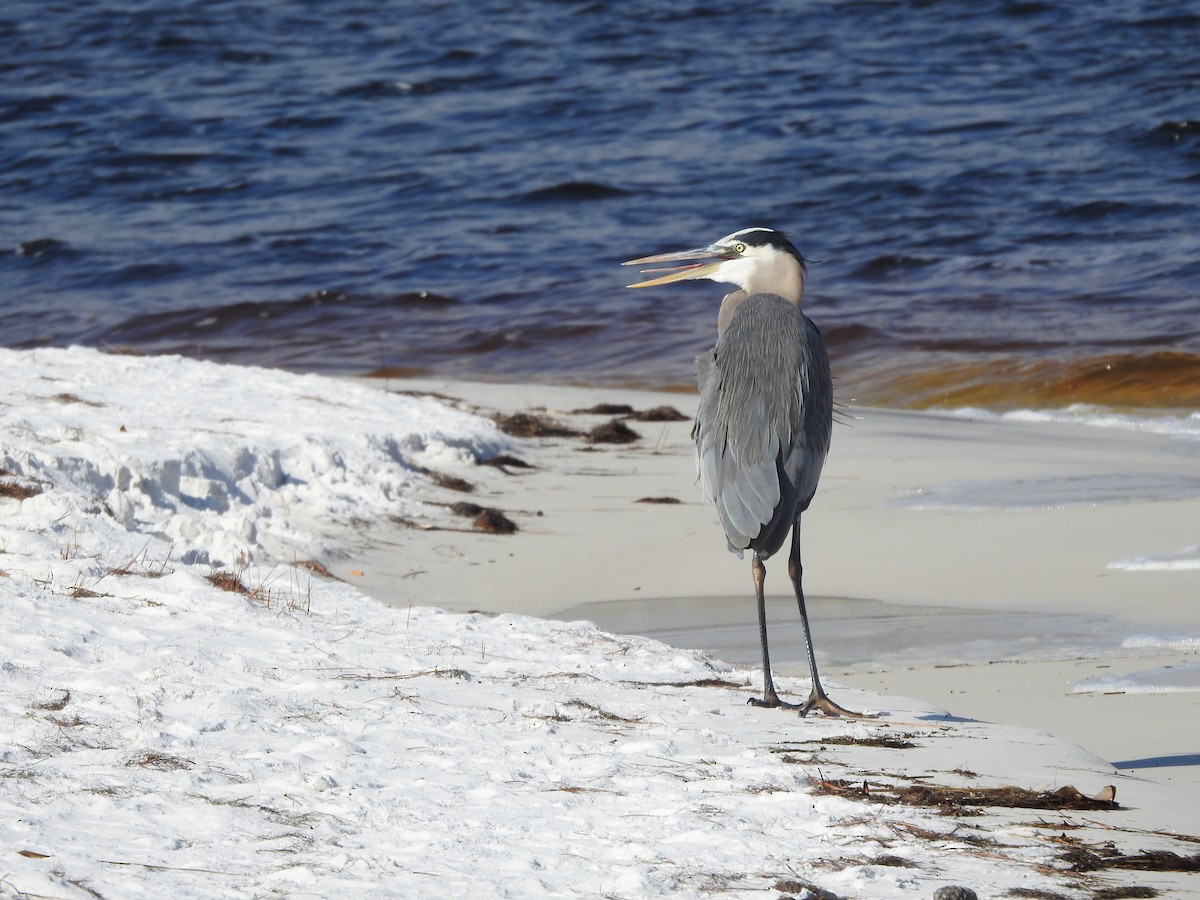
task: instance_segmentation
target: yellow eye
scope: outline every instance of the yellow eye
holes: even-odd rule
[[[736,243],[733,249],[736,253],[740,254],[744,253],[746,249],[746,245],[742,243]]]

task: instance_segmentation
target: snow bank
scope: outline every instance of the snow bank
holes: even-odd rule
[[[0,350],[10,400],[0,406],[0,468],[50,491],[77,496],[80,514],[98,509],[130,531],[156,535],[174,544],[178,559],[226,566],[262,551],[279,560],[320,555],[320,537],[332,528],[389,516],[414,516],[421,507],[406,493],[416,472],[427,465],[464,465],[493,454],[508,442],[491,422],[427,400],[385,393],[349,381],[193,361],[177,357],[147,358],[107,355],[81,348],[27,352]]]

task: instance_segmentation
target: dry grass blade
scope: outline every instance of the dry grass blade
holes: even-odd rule
[[[125,766],[156,769],[163,771],[169,771],[189,769],[193,768],[195,764],[193,760],[152,751],[148,751],[127,761]]]
[[[56,712],[63,710],[68,704],[71,698],[70,691],[65,689],[59,689],[60,695],[53,699],[34,704],[33,708],[41,711]]]
[[[99,861],[107,865],[142,868],[151,871],[197,873],[235,877],[244,873],[218,870],[214,869],[193,867],[183,867],[128,861],[105,859]]]
[[[640,718],[630,718],[609,712],[596,705],[580,700],[570,700],[565,705],[582,709],[594,714],[600,719],[631,724],[635,724],[643,720]]]
[[[436,668],[409,673],[372,674],[346,673],[337,676],[338,680],[361,681],[392,680],[406,680],[429,676],[445,678],[453,678],[463,680],[470,680],[471,676],[466,670],[454,668]]]
[[[252,571],[249,558],[239,559],[235,570],[215,570],[203,577],[211,584],[219,589],[240,595],[269,609],[276,608],[290,612],[302,612],[306,614],[311,612],[311,582],[306,590],[294,580],[282,588],[272,587],[281,576],[278,564],[252,586],[246,584],[244,576]]]
[[[621,792],[613,790],[572,785],[564,785],[545,789],[549,792],[562,792],[576,794],[604,793],[618,796],[624,796]]]
[[[154,579],[163,577],[174,572],[168,565],[170,553],[159,563],[151,563],[147,557],[149,549],[149,540],[146,545],[136,554],[124,563],[109,569],[106,574],[123,577],[136,576]]]
[[[68,596],[74,599],[93,599],[107,597],[112,595],[90,589],[80,584],[76,584],[68,590]]]

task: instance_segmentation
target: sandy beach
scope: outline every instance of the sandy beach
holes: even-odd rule
[[[822,674],[834,698],[873,717],[847,721],[746,706],[761,682],[747,562],[730,555],[692,477],[688,395],[438,382],[360,381],[78,349],[0,352],[12,389],[0,412],[0,728],[1,896],[605,896],[930,898],[940,886],[969,886],[979,897],[1106,898],[1195,894],[1197,743],[1197,439],[1190,419],[1066,422],[850,409],[806,524],[805,578]],[[797,621],[782,563],[768,568],[772,647],[781,693],[807,692]],[[639,439],[615,446],[582,437],[613,414],[577,413],[598,403],[677,407],[684,421],[629,421]],[[559,423],[568,434],[529,439],[504,435],[489,416],[516,411]],[[480,533],[460,502],[496,510],[517,526],[515,534]]]
[[[1089,678],[1197,665],[1200,633],[1200,565],[1144,571],[1114,568],[1121,561],[1181,551],[1200,536],[1200,450],[1195,442],[1160,433],[1072,424],[851,408],[836,432],[821,486],[805,521],[805,576],[819,660],[839,683],[933,702],[956,716],[1030,728],[1082,745],[1115,765],[1125,778],[1147,777],[1175,787],[1200,790],[1200,691],[1145,693],[1121,688],[1081,693],[1074,688]],[[688,421],[630,423],[642,439],[623,446],[591,444],[577,438],[527,439],[521,453],[533,470],[479,471],[472,501],[504,509],[522,529],[511,537],[447,531],[365,535],[372,549],[351,552],[340,571],[373,596],[395,606],[431,602],[453,610],[473,609],[592,621],[605,630],[645,635],[751,666],[760,660],[748,564],[726,551],[715,516],[698,495],[690,436],[691,396],[622,390],[428,381],[392,381],[387,388],[455,398],[466,407],[492,413],[530,412],[583,432],[613,417],[572,412],[620,402],[641,410],[673,405]],[[773,661],[780,672],[806,676],[801,638],[783,560],[767,565]],[[678,503],[638,503],[665,496]]]

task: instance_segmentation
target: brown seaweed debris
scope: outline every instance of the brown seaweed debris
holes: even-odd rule
[[[785,894],[793,894],[799,897],[804,897],[808,900],[843,900],[840,896],[809,882],[797,879],[784,879],[777,882],[774,886],[775,890],[781,891]]]
[[[639,503],[672,505],[670,504],[680,504],[683,502],[677,498],[669,496],[664,496],[660,497],[643,497],[633,502]]]
[[[450,505],[450,510],[457,515],[473,519],[473,525],[476,529],[487,533],[498,534],[514,534],[518,529],[517,525],[502,512],[498,509],[483,507],[477,504],[466,502],[461,502]]]
[[[86,400],[74,394],[69,393],[61,393],[49,398],[59,403],[67,405],[72,404],[82,404],[93,407],[98,408],[105,406],[105,404],[101,402]]]
[[[944,813],[961,813],[975,808],[988,807],[1052,810],[1110,810],[1120,808],[1115,801],[1115,788],[1107,787],[1095,797],[1087,797],[1071,785],[1052,792],[1041,792],[1010,786],[991,788],[967,787],[950,787],[928,784],[901,785],[877,784],[839,779],[818,779],[813,786],[816,793],[831,794],[889,805],[904,805],[939,809]]]
[[[14,499],[21,501],[37,495],[40,492],[34,488],[10,482],[0,482],[0,497],[4,497]]]
[[[589,408],[572,410],[572,414],[579,415],[631,416],[635,414],[634,408],[627,404],[599,403]]]
[[[848,735],[836,735],[821,739],[793,742],[802,745],[818,745],[819,749],[834,745],[847,746],[861,746],[894,749],[911,749],[919,746],[905,737],[894,737],[886,735],[871,735],[859,737]],[[796,747],[794,745],[786,748],[773,748],[773,752],[789,752]]]
[[[462,493],[472,493],[475,489],[474,485],[462,478],[430,470],[426,473],[436,486],[446,489]]]
[[[1107,869],[1114,869],[1171,872],[1200,872],[1200,853],[1187,856],[1168,851],[1145,851],[1134,854],[1122,854],[1110,846],[1091,848],[1080,846],[1065,852],[1060,858],[1069,864],[1073,872],[1085,872]]]
[[[629,417],[636,421],[647,422],[661,422],[688,421],[690,417],[685,415],[673,407],[664,405],[641,411],[635,412]]]
[[[659,687],[686,688],[691,687],[714,688],[743,689],[747,686],[745,682],[735,681],[717,677],[709,677],[687,681],[661,681],[657,682],[631,681],[622,682],[623,684],[636,685],[642,687]]]
[[[325,565],[315,560],[309,560],[298,560],[292,563],[293,566],[304,569],[315,574],[330,578],[335,578]]]
[[[4,480],[0,482],[0,497],[15,499],[19,501],[23,501],[32,497],[40,493],[40,489],[36,486],[23,485],[14,480]],[[7,476],[11,474],[4,470],[0,470],[0,476]]]
[[[626,425],[619,419],[613,419],[592,429],[586,436],[586,440],[594,444],[600,443],[613,444],[625,444],[640,440],[641,436]]]
[[[579,437],[580,432],[566,428],[551,419],[538,417],[527,413],[515,413],[510,415],[497,414],[493,419],[502,432],[511,436],[520,437]]]
[[[488,533],[499,534],[514,534],[518,529],[517,525],[510,519],[498,510],[489,508],[484,510],[473,522],[475,528]]]
[[[498,454],[490,458],[476,461],[480,465],[489,465],[497,468],[509,475],[508,468],[523,469],[531,469],[535,467],[531,464],[514,456],[507,454]]]
[[[664,405],[645,410],[636,410],[628,404],[600,403],[589,408],[572,410],[572,414],[579,415],[600,415],[627,418],[635,421],[648,422],[659,422],[686,421],[690,418],[671,406]]]

